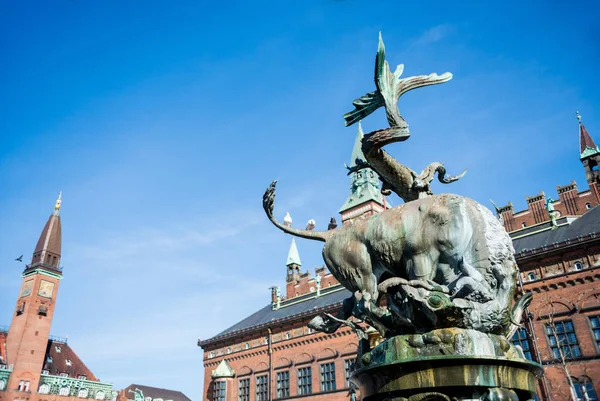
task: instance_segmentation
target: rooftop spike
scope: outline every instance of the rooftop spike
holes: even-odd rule
[[[576,114],[579,122],[580,144],[580,158],[583,159],[592,155],[600,153],[600,150],[595,143],[591,137],[583,124],[581,120],[581,116],[577,110]]]
[[[62,191],[60,191],[57,199],[54,206],[54,213],[52,214],[58,215],[61,206],[62,200],[61,201],[62,195]]]
[[[289,249],[288,256],[286,264],[286,266],[293,264],[300,266],[302,265],[294,238],[292,238],[292,241]]]

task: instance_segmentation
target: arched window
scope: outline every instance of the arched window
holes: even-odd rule
[[[537,278],[536,274],[532,272],[528,273],[528,279],[531,281],[538,279]]]
[[[81,398],[87,398],[88,396],[88,390],[87,388],[83,388],[78,391],[78,397]]]
[[[574,266],[574,270],[581,270],[583,269],[583,265],[582,263],[578,261],[579,262],[575,262]]]
[[[250,348],[250,344],[249,343],[245,343],[245,348],[246,350]]]
[[[227,348],[227,354],[230,354],[232,352],[231,348]]]
[[[585,204],[586,209],[588,209],[588,210],[592,208],[591,203],[590,204],[589,202]]]
[[[64,396],[68,396],[70,392],[70,391],[69,387],[61,387],[59,391],[59,395]]]
[[[522,228],[525,228],[527,226],[525,222],[522,222]]]
[[[214,352],[211,351],[208,356],[209,358],[213,358],[214,356]]]
[[[0,380],[0,391],[5,390],[6,384],[7,383],[3,380]]]
[[[102,400],[105,398],[105,394],[104,391],[101,390],[97,392],[95,398],[97,400]]]
[[[39,388],[38,393],[43,394],[49,394],[50,388],[51,387],[47,384],[41,384]]]

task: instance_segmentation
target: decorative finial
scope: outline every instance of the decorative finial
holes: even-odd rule
[[[579,122],[580,124],[581,122],[581,116],[579,112],[580,111],[576,111],[576,115]]]
[[[62,192],[61,190],[57,199],[54,207],[55,211],[59,211],[61,206],[62,200],[61,202]]]

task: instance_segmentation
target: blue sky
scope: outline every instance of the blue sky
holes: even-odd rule
[[[181,390],[196,401],[202,399],[202,353],[195,340],[208,338],[270,302],[268,286],[284,284],[286,257],[290,239],[269,224],[261,208],[261,194],[272,179],[280,179],[276,213],[281,219],[288,210],[300,226],[313,217],[322,230],[344,202],[350,187],[343,164],[349,160],[356,128],[344,128],[342,114],[352,109],[351,100],[373,89],[372,74],[378,31],[382,30],[390,64],[405,63],[405,76],[450,71],[455,77],[448,83],[411,92],[402,98],[400,108],[411,127],[411,140],[388,147],[391,153],[416,171],[433,161],[443,161],[451,174],[470,169],[461,181],[436,191],[453,191],[487,204],[490,197],[499,205],[512,201],[518,211],[526,207],[525,198],[543,191],[556,198],[555,187],[577,180],[580,190],[587,188],[578,156],[577,108],[590,134],[600,141],[600,85],[596,76],[600,60],[599,3],[594,1],[467,2],[425,2],[304,0],[267,2],[109,1],[0,2],[0,80],[3,95],[0,99],[0,209],[4,211],[0,243],[0,324],[9,325],[19,287],[21,266],[12,260],[22,253],[29,258],[59,191],[63,190],[63,275],[52,332],[65,337],[97,376],[119,388],[135,383]],[[304,269],[322,266],[319,243],[297,242]],[[382,111],[363,122],[365,132],[386,126]]]

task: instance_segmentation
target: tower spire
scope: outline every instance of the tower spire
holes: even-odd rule
[[[54,209],[42,231],[33,253],[31,264],[28,269],[39,268],[49,268],[54,271],[59,271],[59,265],[61,254],[62,231],[61,226],[61,222],[59,213],[62,201],[62,192],[60,192],[54,206]]]
[[[287,265],[288,266],[292,264],[297,264],[295,265],[301,266],[302,264],[300,259],[298,250],[294,238],[292,238],[292,241],[289,249],[286,266]]]
[[[376,172],[371,169],[366,161],[362,148],[362,143],[364,136],[360,120],[351,156],[350,164],[345,166],[349,171],[351,186],[351,192],[348,198],[339,211],[342,215],[342,223],[365,214],[369,215],[383,210],[384,200],[380,190],[379,178]],[[362,206],[369,206],[363,209]]]
[[[579,123],[580,145],[580,158],[583,159],[595,154],[599,154],[600,150],[595,143],[589,134],[587,130],[582,122],[581,116],[577,110],[576,115]]]

